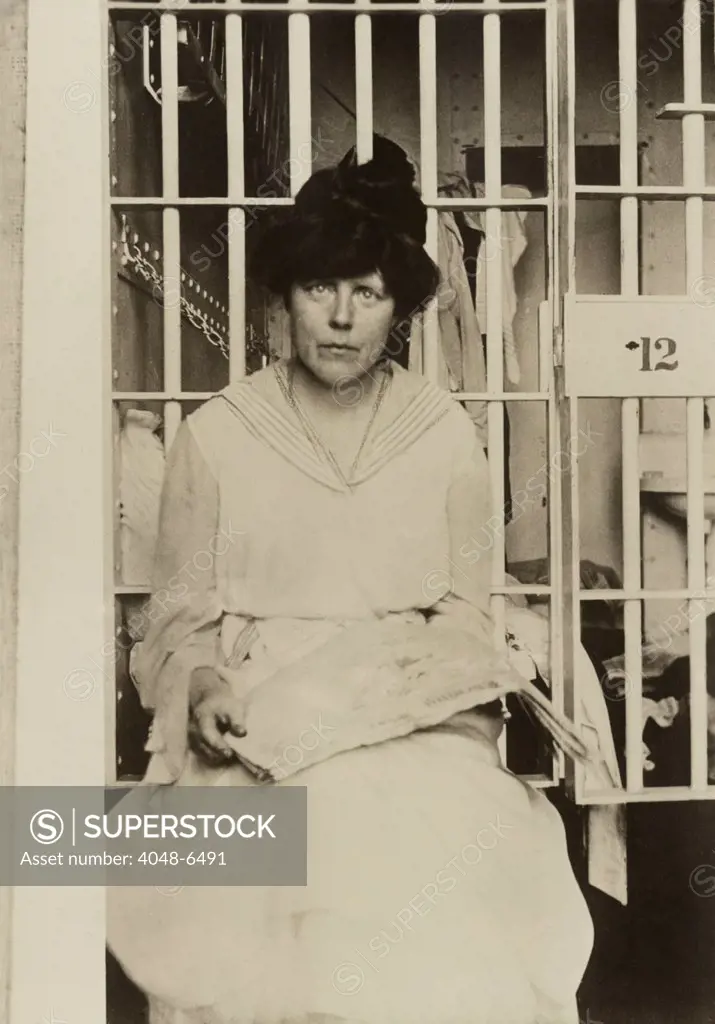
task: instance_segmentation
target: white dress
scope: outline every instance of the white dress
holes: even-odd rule
[[[591,921],[568,860],[562,822],[548,800],[502,768],[495,741],[500,723],[484,711],[465,721],[334,756],[277,784],[309,787],[308,886],[300,887],[186,888],[170,897],[149,887],[108,890],[108,942],[127,973],[150,996],[157,1020],[172,1020],[172,1007],[183,1011],[184,1024],[578,1024],[575,996],[593,944]],[[186,703],[190,670],[220,660],[228,625],[254,619],[258,633],[246,670],[265,673],[328,636],[344,622],[447,605],[454,594],[480,628],[492,629],[488,611],[489,565],[483,524],[490,518],[486,463],[469,418],[457,404],[423,379],[395,367],[392,383],[350,488],[341,483],[312,447],[282,399],[271,368],[232,386],[189,417],[169,455],[155,585],[169,594],[143,645],[136,669],[144,702],[156,710],[149,778],[184,785],[254,785],[252,777],[239,766],[220,773],[202,767],[186,749]],[[210,569],[198,570],[193,551],[217,551]]]

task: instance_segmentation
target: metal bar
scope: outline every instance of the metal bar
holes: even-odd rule
[[[490,205],[502,200],[501,162],[501,23],[499,14],[489,14],[484,17],[483,26],[484,107],[484,152],[485,174],[485,199]]]
[[[485,199],[458,198],[454,197],[444,198],[436,196],[425,204],[438,210],[453,211],[485,210],[491,207],[498,207],[503,210],[516,210],[547,209],[549,200],[545,198],[522,199],[505,197],[491,202]],[[293,199],[288,197],[258,197],[246,196],[239,192],[220,197],[180,197],[172,201],[171,205],[195,207],[216,207],[235,206],[267,208],[273,206],[293,206]],[[143,209],[160,209],[169,202],[161,197],[127,197],[113,196],[110,201],[112,208],[120,210],[137,207]]]
[[[419,21],[420,130],[420,186],[423,200],[429,204],[437,199],[437,58],[436,21],[434,15],[423,15]],[[423,374],[435,384],[439,379],[439,351],[440,341],[437,304],[433,300],[423,312],[422,353]],[[439,227],[437,210],[433,208],[427,210],[426,239],[426,249],[433,261],[438,262],[438,239]]]
[[[627,398],[622,401],[622,510],[624,565],[624,587],[631,592],[641,587],[640,486],[638,463],[640,420],[640,404],[638,398]],[[624,610],[625,646],[625,668],[629,684],[626,700],[626,759],[627,787],[630,793],[643,788],[642,739],[642,606],[640,601],[627,599]],[[638,88],[637,43],[637,0],[619,0],[618,12],[619,78],[620,88],[627,97],[636,97]],[[621,244],[621,294],[631,296],[639,295],[639,252],[638,197],[622,197],[620,204]],[[626,102],[620,105],[620,185],[626,188],[636,188],[639,183],[638,145],[638,105],[634,102]]]
[[[640,508],[640,481],[638,467],[640,410],[638,399],[625,399],[622,404],[622,491],[624,567],[624,584],[627,591],[640,589],[641,579]],[[642,604],[640,600],[631,598],[625,600],[624,615],[625,645],[625,669],[629,684],[626,700],[626,753],[627,787],[629,792],[639,791],[643,785],[642,744]]]
[[[495,649],[503,653],[507,653],[506,626],[506,603],[505,596],[499,593],[493,594],[490,601],[493,621]],[[503,763],[507,764],[508,750],[508,726],[502,730],[497,742],[500,755]]]
[[[291,195],[295,196],[311,174],[312,149],[311,110],[311,74],[310,19],[306,13],[291,13],[288,20],[290,148],[290,165]],[[292,12],[295,5],[291,2],[288,6]]]
[[[232,382],[245,376],[246,370],[246,297],[245,284],[246,276],[245,243],[245,214],[243,210],[232,208],[229,212],[228,259],[229,291],[229,378]]]
[[[710,599],[715,598],[715,589],[703,587],[695,592],[689,589],[672,589],[654,590],[638,588],[634,589],[607,589],[581,590],[580,595],[582,601],[629,600],[647,600],[662,601],[669,600]]]
[[[164,444],[165,452],[167,455],[171,448],[182,420],[182,410],[180,404],[172,401],[166,404],[164,412]]]
[[[499,14],[488,14],[483,21],[485,199],[492,203],[501,199],[501,23]],[[483,266],[486,277],[487,392],[504,392],[503,355],[502,264],[502,213],[498,207],[488,206],[486,212],[485,260]],[[488,458],[495,527],[493,533],[492,584],[499,587],[504,585],[505,557],[504,430],[504,403],[492,400],[488,406]]]
[[[657,787],[653,786],[636,793],[632,793],[616,789],[604,791],[590,791],[580,799],[579,803],[586,806],[601,805],[616,805],[636,803],[644,804],[648,803],[689,802],[695,800],[715,800],[715,786],[699,789],[681,786],[667,787]]]
[[[228,195],[243,195],[245,191],[244,113],[243,25],[241,16],[237,14],[229,14],[225,20],[227,129]]]
[[[568,0],[558,0],[550,7],[548,23],[553,76],[550,85],[552,123],[549,127],[553,146],[551,243],[553,247],[552,280],[552,305],[553,425],[552,446],[559,448],[572,436],[574,422],[578,427],[577,402],[566,397],[563,360],[564,342],[564,298],[575,285],[575,152],[573,141],[575,134],[575,70],[573,4]],[[560,611],[560,616],[552,615],[552,641],[561,675],[563,709],[577,724],[579,716],[574,667],[580,642],[580,605],[578,599],[578,564],[579,540],[577,468],[569,460],[565,472],[559,475],[550,500],[555,522],[551,536],[556,546],[553,559],[554,607]],[[560,773],[564,775],[568,792],[578,797],[584,770],[570,760],[561,759]]]
[[[436,20],[434,15],[423,15],[419,22],[419,67],[420,89],[420,182],[423,201],[431,206],[435,206],[437,199],[437,57]]]
[[[705,584],[704,444],[704,398],[687,398],[687,533],[688,587],[695,590],[704,588]],[[700,789],[707,786],[708,771],[707,750],[708,697],[707,693],[706,618],[698,601],[689,601],[691,786]],[[684,0],[683,22],[687,29],[683,34],[684,105],[694,107],[702,103],[701,0]],[[706,183],[705,148],[705,117],[703,113],[688,113],[683,116],[683,183],[686,188],[701,189]],[[685,202],[686,287],[689,293],[703,275],[703,199],[699,196],[689,196]]]
[[[239,195],[237,196],[211,197],[180,197],[170,202],[171,207],[215,207],[224,208],[228,206],[255,207],[259,208],[282,207],[291,207],[295,201],[289,197],[252,197]],[[110,200],[112,208],[119,210],[137,208],[145,210],[159,210],[169,205],[169,201],[158,197],[114,197]]]
[[[450,392],[450,397],[460,401],[477,401],[475,400],[498,402],[518,400],[520,402],[544,402],[548,400],[550,394],[548,391],[542,392],[515,392],[495,391],[493,392]]]
[[[133,402],[158,403],[169,401],[204,401],[215,396],[216,392],[185,392],[181,391],[171,392],[165,390],[160,392],[136,391],[118,391],[112,393],[111,400],[115,402],[129,401]]]
[[[162,149],[163,197],[165,202],[175,200],[179,195],[179,119],[178,96],[178,40],[177,15],[163,14],[161,18],[161,49],[162,101],[161,111],[162,131]]]
[[[703,442],[704,438],[703,399],[689,399],[687,405],[687,535],[688,585],[690,589],[703,591],[705,587],[705,538]],[[707,691],[707,621],[702,600],[691,599],[688,603],[690,654],[690,728],[691,750],[691,785],[699,788],[707,785],[708,764],[707,751],[708,696]]]
[[[372,54],[372,21],[368,14],[360,14],[355,21],[355,57],[356,79],[356,136],[357,158],[359,163],[364,163],[370,160],[373,154],[373,87]]]
[[[178,209],[170,208],[163,211],[163,243],[164,253],[163,266],[164,388],[169,393],[181,391],[182,381],[181,308],[180,227],[180,213]],[[171,446],[181,418],[181,408],[178,403],[168,402],[164,414],[164,442],[167,453]]]
[[[650,199],[682,199],[691,196],[701,196],[705,198],[715,198],[715,186],[708,186],[694,187],[686,186],[634,185],[630,187],[624,186],[599,186],[585,185],[576,187],[576,194],[578,198],[593,198],[635,196]]]
[[[426,378],[434,383],[439,381],[439,353],[440,341],[437,301],[431,301],[422,312],[422,359],[423,373]],[[428,210],[426,228],[426,250],[434,262],[438,262],[438,216],[435,210]]]
[[[356,11],[368,13],[434,14],[435,4],[429,0],[422,0],[418,3],[370,3],[365,0],[358,0],[354,3],[315,3],[309,0],[290,3],[290,10],[319,16],[325,13],[354,15]],[[516,14],[527,11],[544,11],[548,8],[545,0],[521,0],[503,5],[496,0],[485,0],[485,3],[475,2],[456,3],[451,9],[446,3],[444,10],[439,11],[441,18],[451,11],[456,14],[472,13],[485,14],[497,11],[506,15]],[[191,14],[206,12],[221,15],[232,12],[265,13],[286,14],[289,3],[252,3],[238,0],[191,3]],[[177,9],[171,0],[160,2],[133,2],[129,0],[109,0],[107,6],[110,13],[135,14],[146,11],[163,12]]]

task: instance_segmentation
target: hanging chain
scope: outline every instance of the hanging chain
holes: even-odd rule
[[[219,349],[225,358],[229,359],[229,350],[226,340],[221,331],[211,324],[209,318],[192,302],[183,294],[184,290],[182,287],[180,301],[182,314],[204,335],[210,344]],[[153,285],[154,298],[164,297],[164,284],[163,279],[153,264],[145,258],[138,244],[129,244],[125,237],[123,243],[124,253],[122,261],[125,265],[130,264],[133,268],[144,280]]]

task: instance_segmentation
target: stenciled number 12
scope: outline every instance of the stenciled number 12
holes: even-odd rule
[[[667,351],[663,357],[653,367],[651,363],[651,337],[641,337],[642,347],[642,364],[640,368],[642,372],[649,372],[663,370],[672,371],[678,368],[679,362],[677,358],[670,362],[676,352],[677,346],[675,340],[671,338],[658,338],[652,343],[657,353],[667,345]]]

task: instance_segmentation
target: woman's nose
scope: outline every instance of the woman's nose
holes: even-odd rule
[[[346,330],[352,327],[354,314],[352,288],[341,283],[336,290],[335,299],[331,313],[331,324],[334,328]]]

